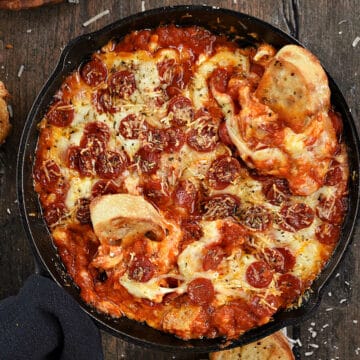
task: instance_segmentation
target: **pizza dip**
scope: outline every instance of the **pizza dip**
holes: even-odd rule
[[[131,32],[120,41],[111,41],[65,79],[39,126],[40,133],[33,174],[34,182],[53,241],[68,272],[79,287],[85,302],[114,317],[126,316],[184,339],[224,337],[232,340],[251,328],[267,323],[278,310],[300,305],[304,294],[330,257],[338,241],[347,204],[348,161],[345,145],[341,142],[342,120],[330,105],[330,92],[326,75],[319,62],[310,52],[296,45],[288,45],[278,50],[264,43],[248,48],[240,48],[236,43],[196,26],[182,28],[170,25],[154,29]]]

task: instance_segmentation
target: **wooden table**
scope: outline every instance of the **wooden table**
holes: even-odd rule
[[[62,49],[71,38],[100,28],[118,19],[143,10],[157,7],[161,5],[202,4],[203,0],[184,1],[168,0],[130,0],[81,1],[77,4],[65,2],[61,4],[21,12],[0,11],[0,79],[4,80],[12,96],[13,118],[12,132],[0,151],[0,299],[16,293],[28,275],[34,271],[32,255],[20,221],[16,198],[16,157],[20,136],[26,116],[35,97],[53,69]],[[360,9],[358,0],[339,1],[335,0],[252,0],[211,0],[207,4],[237,10],[260,18],[299,38],[301,42],[317,55],[341,88],[359,128],[360,66],[360,46],[355,39],[360,35]],[[358,359],[360,355],[360,312],[358,304],[360,300],[360,249],[358,243],[360,232],[357,226],[352,244],[335,276],[329,283],[318,312],[309,320],[289,330],[291,337],[299,339],[302,345],[294,348],[298,359]],[[207,355],[192,355],[171,354],[152,351],[127,343],[103,332],[102,336],[105,359],[206,359]],[[106,9],[110,9],[110,13],[87,27],[81,26],[85,21]],[[24,68],[20,78],[18,73],[23,64]]]

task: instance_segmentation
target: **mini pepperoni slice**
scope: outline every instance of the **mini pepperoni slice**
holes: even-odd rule
[[[333,197],[327,198],[323,196],[320,196],[320,200],[318,205],[316,209],[317,215],[321,220],[334,224],[342,224],[344,214],[347,208],[347,202],[346,198]]]
[[[67,166],[71,169],[75,170],[79,170],[79,160],[80,152],[81,148],[77,146],[70,146],[67,151]]]
[[[191,101],[187,98],[183,96],[179,95],[173,97],[170,101],[168,107],[168,115],[172,114],[172,122],[176,125],[180,126],[191,123],[193,121],[194,113],[193,107]]]
[[[290,232],[294,232],[304,228],[309,227],[312,223],[314,219],[314,211],[307,205],[303,203],[295,203],[297,204],[285,205],[283,206],[280,211],[282,218],[279,225],[283,229]]]
[[[94,168],[96,160],[96,156],[87,148],[83,149],[77,146],[72,146],[68,148],[67,155],[67,164],[69,168],[77,171],[83,176],[90,176],[94,174]]]
[[[169,192],[165,189],[161,180],[160,179],[152,178],[150,175],[147,179],[145,176],[142,178],[147,180],[142,184],[142,189],[143,193],[149,202],[153,203],[156,207],[164,211],[169,211],[169,205],[171,198]]]
[[[268,229],[271,224],[272,220],[271,215],[266,208],[260,205],[255,205],[248,208],[240,210],[237,215],[240,222],[245,226],[250,229],[258,231],[264,231]]]
[[[69,158],[72,163],[71,168],[78,170],[81,176],[91,176],[95,174],[95,170],[94,169],[96,160],[96,156],[92,151],[87,148],[83,149],[74,147],[70,151]]]
[[[288,183],[286,179],[281,179],[275,178],[277,179],[273,179],[265,180],[262,185],[262,190],[266,198],[271,204],[276,205],[280,205],[286,201],[288,200],[291,195],[291,191],[290,191]]]
[[[48,225],[53,225],[59,221],[64,215],[66,212],[66,206],[61,202],[55,202],[45,207],[44,212],[44,217]]]
[[[40,166],[36,166],[34,173],[35,180],[40,183],[42,187],[47,189],[49,190],[54,188],[54,186],[57,186],[61,176],[61,172],[59,167],[54,160],[45,160]]]
[[[181,223],[181,227],[183,231],[183,240],[186,242],[190,240],[199,240],[203,235],[203,231],[197,220],[191,217],[182,220]]]
[[[286,273],[291,271],[296,263],[296,259],[289,250],[283,247],[276,248],[266,248],[264,251],[264,256],[265,260],[271,268],[278,272],[282,273]]]
[[[254,287],[259,288],[264,288],[268,286],[271,282],[273,278],[273,273],[271,269],[267,263],[263,261],[258,261],[251,263],[248,267],[246,271],[246,279],[249,284]]]
[[[239,249],[244,242],[248,232],[243,226],[237,223],[230,221],[225,221],[221,223],[220,230],[221,237],[220,241],[227,254],[231,254],[232,250],[235,249],[239,250]]]
[[[300,279],[293,275],[289,273],[288,273],[281,275],[278,280],[277,285],[282,294],[281,295],[282,300],[284,304],[284,305],[288,305],[295,301],[301,294],[301,283]]]
[[[325,245],[333,245],[338,241],[340,233],[340,226],[335,225],[328,223],[324,223],[317,227],[315,232],[317,240],[321,243]]]
[[[326,174],[324,180],[324,185],[329,186],[334,186],[341,182],[343,178],[343,172],[341,168],[339,163],[335,162],[334,161],[332,165]]]
[[[146,150],[144,147],[139,149],[139,150],[135,155],[135,161],[138,165],[138,169],[139,169],[141,173],[150,174],[154,174],[158,170],[161,154],[157,151]]]
[[[212,162],[207,174],[208,181],[210,186],[215,189],[220,190],[225,188],[229,185],[238,177],[240,173],[241,167],[238,161],[234,158],[230,156],[221,156]]]
[[[208,198],[203,202],[202,206],[204,215],[204,219],[209,220],[214,220],[224,218],[235,215],[240,204],[240,200],[236,197],[232,195],[226,194],[218,194],[220,195],[215,195]]]
[[[100,154],[97,159],[95,165],[95,170],[99,177],[107,179],[113,179],[119,176],[128,164],[129,160],[127,155],[124,151],[118,152],[111,151],[107,151]]]
[[[255,326],[256,321],[248,305],[244,300],[238,299],[233,301],[229,301],[227,305],[225,305],[216,308],[214,312],[213,319],[214,324],[217,328],[221,334],[232,335],[234,338],[238,334],[250,329]]]
[[[86,84],[90,86],[96,86],[100,84],[102,82],[106,80],[107,74],[107,69],[103,62],[99,59],[95,58],[86,63],[81,67],[80,72],[81,77]]]
[[[185,208],[189,213],[193,213],[195,211],[197,202],[198,200],[198,190],[192,182],[188,180],[181,180],[175,190],[173,196],[174,196],[174,200],[176,204],[183,208]]]
[[[164,138],[165,138],[164,151],[168,153],[173,153],[178,151],[184,145],[185,141],[185,135],[181,128],[177,128],[171,127],[164,130],[165,135]]]
[[[202,264],[204,271],[212,270],[216,270],[218,266],[224,258],[226,254],[224,250],[221,246],[217,245],[207,248],[205,251]]]
[[[157,67],[159,75],[163,83],[170,84],[172,83],[174,75],[174,71],[175,59],[166,59],[162,61],[158,63],[157,62]]]
[[[113,73],[108,80],[108,87],[111,95],[115,95],[121,98],[127,98],[133,94],[136,88],[136,84],[135,77],[133,73],[127,70],[123,70]]]
[[[105,180],[99,180],[94,184],[92,188],[91,193],[93,197],[110,194],[115,194],[119,192],[119,188],[118,187],[113,181]]]
[[[180,64],[176,63],[174,59],[167,59],[157,64],[159,74],[161,82],[167,85],[166,90],[167,93],[170,97],[181,93],[181,89],[184,89],[185,83],[189,80],[186,72],[186,63]]]
[[[163,151],[166,146],[167,142],[167,137],[165,131],[166,130],[156,128],[149,126],[146,132],[146,136],[144,140],[144,148],[148,151],[154,152],[159,152]]]
[[[116,107],[114,106],[112,97],[108,89],[99,89],[93,99],[94,102],[97,110],[100,114],[105,113],[110,113],[112,114],[116,112]]]
[[[215,291],[211,280],[204,278],[196,278],[189,283],[187,289],[189,297],[191,302],[198,305],[207,305],[211,303],[215,296]]]
[[[140,120],[140,118],[134,114],[129,114],[120,121],[120,123],[119,130],[121,135],[126,139],[138,139],[140,134],[142,133],[142,131],[146,130],[146,126],[144,122]]]
[[[82,198],[78,200],[76,214],[76,219],[82,224],[87,224],[91,222],[90,215],[90,210],[89,206],[90,204],[90,200],[86,198]]]
[[[213,122],[211,115],[206,111],[200,110],[197,115],[192,128],[188,131],[187,136],[187,144],[193,149],[199,152],[207,152],[212,151],[215,147],[218,140],[218,126]]]
[[[109,128],[105,123],[101,122],[91,122],[86,125],[80,142],[80,146],[85,149],[86,148],[90,150],[92,154],[97,155],[104,151],[108,142],[110,138],[110,132]]]
[[[222,68],[218,68],[214,70],[210,76],[210,85],[214,87],[216,91],[220,92],[221,93],[225,93],[227,88],[228,83],[230,78],[230,74],[226,69]]]
[[[226,122],[224,121],[222,122],[221,122],[219,126],[218,133],[219,138],[222,143],[228,146],[232,146],[233,144],[227,129]]]
[[[269,295],[264,298],[258,296],[254,296],[249,303],[249,309],[257,318],[262,320],[271,316],[275,313],[277,308],[281,305],[281,301],[278,296],[270,295]]]
[[[46,117],[49,123],[49,124],[60,127],[65,127],[70,125],[74,118],[74,109],[73,105],[64,103],[65,102],[59,101],[55,103],[47,114]]]
[[[154,276],[155,272],[155,266],[146,256],[142,255],[137,255],[131,263],[128,270],[129,278],[136,281],[141,282],[146,282],[148,281]]]

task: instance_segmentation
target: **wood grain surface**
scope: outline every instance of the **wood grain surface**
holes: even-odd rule
[[[55,66],[62,50],[69,40],[79,35],[99,29],[115,20],[141,11],[165,5],[204,4],[204,0],[183,1],[171,0],[130,0],[101,0],[73,0],[50,6],[16,12],[0,10],[0,79],[5,82],[12,97],[11,101],[13,109],[12,130],[6,142],[0,149],[0,299],[17,293],[27,276],[34,271],[32,254],[20,221],[16,197],[16,156],[21,133],[28,112],[35,97]],[[358,0],[252,0],[211,0],[205,4],[241,11],[260,18],[295,36],[317,56],[338,84],[344,95],[355,119],[358,131],[360,129],[359,108],[360,86],[360,44],[356,40],[360,33],[360,8]],[[316,314],[299,326],[289,329],[289,335],[298,340],[295,351],[297,359],[319,359],[323,360],[338,359],[351,360],[360,358],[360,263],[359,226],[357,226],[351,246],[326,289],[320,306]],[[188,355],[164,353],[146,349],[125,342],[102,331],[104,356],[106,360],[123,359],[207,359],[207,354]],[[85,28],[82,24],[90,18],[107,9],[110,13]],[[23,64],[23,72],[19,78],[18,73]]]

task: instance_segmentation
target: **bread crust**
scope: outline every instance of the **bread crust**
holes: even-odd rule
[[[144,235],[150,231],[156,238],[160,239],[165,235],[161,226],[162,220],[159,214],[154,207],[140,196],[125,194],[111,194],[95,198],[90,205],[91,218],[95,233],[99,238],[101,243],[107,243],[112,244],[120,241],[125,242],[129,242],[140,234]]]
[[[49,4],[58,3],[64,1],[62,0],[0,0],[0,9],[17,10],[27,9],[31,8],[38,7]]]
[[[9,97],[9,94],[4,84],[0,80],[0,145],[4,142],[9,133],[11,127],[9,119],[9,114],[6,101]]]
[[[280,330],[277,332],[258,341],[236,348],[213,353],[209,355],[210,360],[294,360],[295,358],[290,345],[287,339]]]

